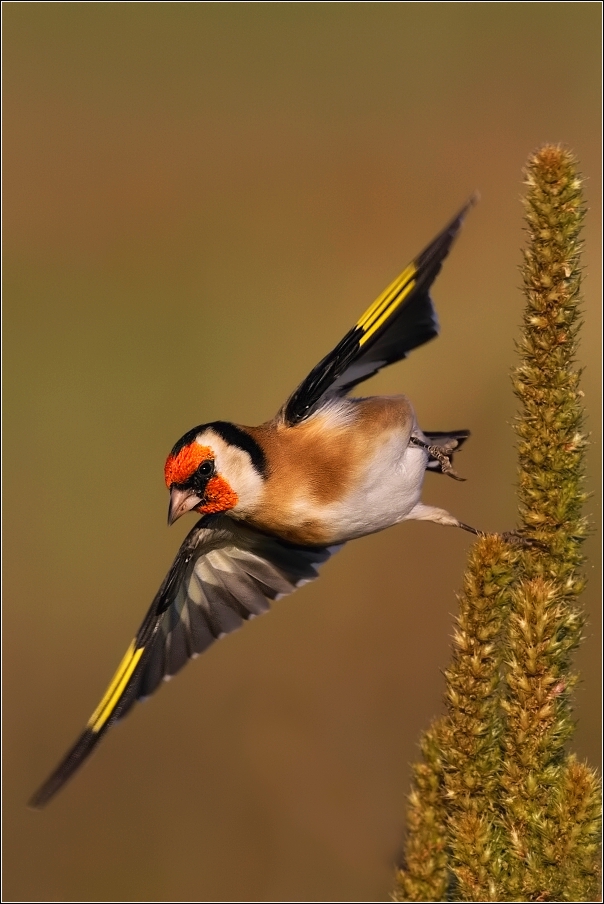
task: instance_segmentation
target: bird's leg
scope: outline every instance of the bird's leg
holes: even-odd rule
[[[458,522],[458,526],[463,529],[479,537],[486,536],[486,533],[473,527],[462,522]]]
[[[419,502],[408,515],[406,520],[429,520],[447,526],[451,526],[458,527],[479,537],[483,537],[487,536],[487,532],[475,528],[465,523],[460,521],[444,509],[429,506]],[[498,535],[503,540],[513,545],[527,547],[538,547],[543,545],[539,542],[526,537],[516,531],[507,531]]]
[[[431,456],[440,462],[442,473],[459,481],[465,481],[465,478],[460,477],[454,469],[450,460],[449,455],[457,446],[457,441],[453,440],[443,446],[431,445],[413,435],[410,438],[410,443],[425,449]],[[473,532],[478,533],[471,528],[465,527]]]
[[[460,521],[444,510],[418,503],[408,516],[409,519],[430,520],[446,525],[456,526],[479,537],[487,536],[487,532],[480,530]],[[431,445],[412,434],[409,442],[426,450],[431,456],[439,461],[443,473],[461,481],[466,480],[457,475],[452,466],[449,455],[458,445],[457,441],[453,439],[442,446]],[[523,536],[518,531],[507,531],[498,535],[505,541],[513,545],[529,547],[542,546],[538,541]]]
[[[407,520],[427,520],[447,526],[459,527],[478,536],[483,536],[484,532],[476,529],[460,521],[446,510],[418,502],[407,516]]]

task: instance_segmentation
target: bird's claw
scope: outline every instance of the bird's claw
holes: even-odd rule
[[[466,479],[459,476],[453,467],[449,455],[457,445],[457,442],[451,449],[451,443],[448,443],[444,446],[427,445],[426,448],[430,455],[440,462],[442,473],[458,481],[465,481]]]
[[[441,446],[427,444],[422,440],[417,437],[412,435],[410,438],[410,443],[419,446],[427,451],[431,457],[439,461],[442,473],[458,481],[464,482],[466,478],[460,477],[453,467],[449,456],[459,445],[458,441],[453,439]]]
[[[528,548],[544,548],[542,543],[532,538],[527,537],[516,530],[512,530],[510,531],[503,532],[499,535],[503,540],[513,545]]]
[[[456,480],[461,482],[465,482],[467,478],[460,477],[450,464],[448,468],[443,467],[441,462],[442,473]]]

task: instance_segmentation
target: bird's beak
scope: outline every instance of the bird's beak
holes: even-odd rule
[[[203,500],[199,497],[191,490],[183,490],[175,487],[171,489],[168,516],[168,526],[170,526],[185,513],[192,510],[202,503]]]

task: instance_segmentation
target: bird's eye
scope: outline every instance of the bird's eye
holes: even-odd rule
[[[198,469],[199,475],[203,477],[210,477],[214,472],[214,462],[211,460],[207,460],[202,462]]]

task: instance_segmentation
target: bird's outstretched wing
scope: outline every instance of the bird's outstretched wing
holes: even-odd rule
[[[306,547],[292,545],[258,532],[223,516],[204,516],[186,537],[140,628],[99,704],[90,718],[84,731],[54,771],[31,799],[30,807],[41,808],[48,802],[84,762],[108,728],[129,711],[134,702],[151,694],[161,682],[177,673],[187,661],[202,652],[215,640],[241,626],[243,622],[268,610],[269,601],[289,593],[318,575],[317,568],[341,547]]]
[[[438,322],[430,294],[430,288],[442,265],[469,209],[476,203],[477,195],[471,198],[438,236],[411,262],[394,282],[386,288],[335,348],[316,366],[293,393],[281,412],[281,416],[287,424],[293,425],[309,417],[326,399],[344,395],[356,385],[378,372],[383,367],[404,358],[409,351],[435,337],[438,332]]]

